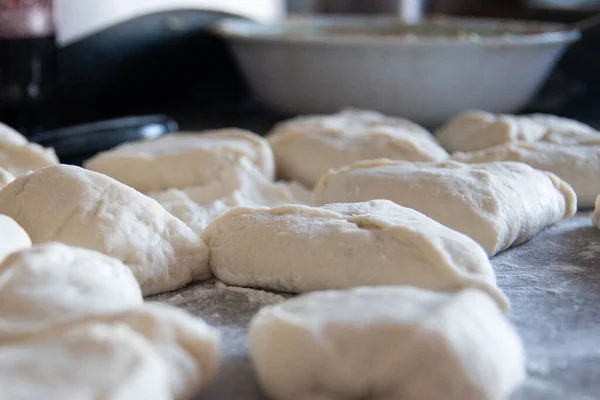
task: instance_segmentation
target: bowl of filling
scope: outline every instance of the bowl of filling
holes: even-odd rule
[[[516,21],[444,18],[433,19],[417,24],[408,24],[391,17],[318,17],[314,18],[299,18],[276,24],[262,24],[238,20],[226,20],[214,29],[216,33],[226,39],[248,83],[258,98],[274,110],[288,114],[330,113],[345,107],[366,108],[404,117],[429,126],[437,125],[465,109],[484,109],[497,113],[516,113],[532,99],[568,46],[581,36],[575,28],[560,24]]]

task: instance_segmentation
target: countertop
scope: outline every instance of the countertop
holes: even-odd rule
[[[545,400],[556,399],[585,400],[600,399],[600,230],[592,225],[589,212],[583,213],[545,230],[527,243],[499,254],[492,261],[497,273],[499,284],[511,300],[512,306],[508,316],[523,338],[527,355],[527,379],[525,385],[510,400]],[[218,379],[211,388],[199,396],[198,400],[228,400],[232,399],[265,400],[257,383],[247,354],[246,341],[247,325],[254,314],[264,305],[283,301],[286,295],[232,287],[213,281],[192,285],[177,292],[161,295],[153,298],[185,309],[219,328],[222,335],[223,364]]]

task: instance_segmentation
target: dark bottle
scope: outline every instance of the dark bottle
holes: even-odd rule
[[[52,5],[52,0],[0,0],[0,121],[12,126],[25,135],[31,135],[45,127],[52,127],[55,114],[54,94],[57,83],[57,51],[55,39],[55,28]]]

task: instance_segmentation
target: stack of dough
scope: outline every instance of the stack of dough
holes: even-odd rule
[[[46,149],[39,145],[34,143],[29,143],[26,138],[13,129],[4,124],[0,123],[0,169],[4,170],[0,172],[0,189],[8,183],[6,178],[10,181],[11,175],[20,176],[32,171],[51,165],[58,164],[58,159],[54,150],[50,148]],[[6,176],[6,171],[10,174]]]
[[[483,249],[467,236],[452,230],[413,210],[399,206],[389,201],[380,200],[363,203],[327,205],[321,208],[289,205],[270,209],[263,207],[233,209],[219,216],[204,231],[203,237],[210,249],[210,266],[217,277],[228,284],[298,293],[317,290],[349,288],[364,285],[409,285],[435,290],[453,292],[468,287],[480,288],[492,296],[506,310],[509,302],[497,287],[493,269]]]
[[[217,332],[203,322],[181,311],[164,306],[143,303],[141,292],[131,271],[119,261],[93,251],[75,248],[56,243],[47,243],[10,255],[0,266],[0,345],[0,399],[41,398],[55,400],[85,398],[189,400],[215,378],[219,364],[219,338]]]
[[[236,166],[242,158],[246,158],[268,178],[272,180],[274,176],[274,163],[272,151],[266,140],[250,132],[239,129],[223,129],[198,133],[180,133],[144,141],[127,143],[107,152],[101,153],[86,162],[85,168],[105,174],[141,192],[150,192],[208,184],[224,170]]]
[[[196,234],[182,222],[168,213],[154,200],[104,175],[72,166],[61,165],[45,168],[19,178],[0,192],[0,213],[12,217],[24,228],[35,244],[54,241],[98,251],[119,259],[131,268],[142,288],[144,294],[149,295],[177,289],[193,281],[204,280],[212,276],[208,264],[208,248]]]
[[[449,158],[447,153],[427,130],[407,120],[385,116],[377,112],[349,109],[336,114],[327,116],[306,116],[293,119],[277,125],[270,135],[269,140],[274,152],[279,176],[284,179],[296,180],[311,189],[321,176],[331,168],[338,168],[360,160],[378,158],[385,158],[414,161],[437,161]]]
[[[272,207],[287,204],[297,204],[312,205],[312,193],[297,183],[273,182],[263,174],[247,159],[241,159],[239,165],[222,171],[208,184],[201,186],[195,186],[182,189],[172,189],[160,192],[152,192],[147,195],[158,201],[167,211],[187,224],[196,234],[201,234],[207,225],[215,218],[222,213],[233,207],[265,206]]]
[[[497,115],[482,111],[466,111],[453,119],[437,131],[436,135],[440,143],[450,152],[467,152],[480,150],[499,145],[520,142],[529,142],[544,141],[559,144],[600,144],[600,133],[589,126],[576,121],[551,115],[537,114],[523,116],[507,115]]]
[[[567,146],[542,142],[532,143],[524,143],[520,142],[493,147],[470,153],[453,153],[453,159],[464,163],[476,163],[500,161],[515,161],[527,164],[534,168],[553,173],[572,186],[577,195],[579,208],[592,208],[596,197],[600,191],[600,146],[589,145],[577,145]]]
[[[402,206],[412,208],[457,231],[465,234],[477,242],[491,255],[528,240],[544,228],[576,213],[576,195],[570,186],[553,174],[536,170],[522,163],[500,162],[481,164],[464,164],[453,161],[434,163],[416,163],[387,160],[373,160],[360,162],[324,175],[314,190],[316,204],[345,202],[349,203],[379,199],[391,200]]]
[[[391,399],[413,400],[434,399],[463,400],[468,399],[491,400],[507,398],[524,379],[525,375],[523,348],[518,336],[491,299],[480,291],[470,289],[454,294],[434,292],[408,287],[372,287],[310,294],[262,309],[251,321],[249,336],[250,351],[261,385],[270,397],[277,400],[306,399]]]

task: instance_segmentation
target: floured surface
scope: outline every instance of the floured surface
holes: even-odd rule
[[[600,231],[592,225],[590,213],[585,212],[546,230],[529,242],[496,256],[492,261],[496,269],[499,284],[511,300],[512,306],[509,316],[523,338],[527,355],[528,378],[525,385],[511,400],[545,400],[554,399],[587,400],[597,399],[600,392],[600,348],[598,340],[600,334]],[[246,350],[246,329],[251,318],[263,305],[274,304],[284,299],[283,295],[249,289],[233,288],[213,280],[204,283],[193,285],[176,292],[152,298],[181,307],[201,317],[221,331],[224,360],[220,375],[215,385],[200,396],[197,400],[222,400],[229,399],[266,400],[258,386]]]

